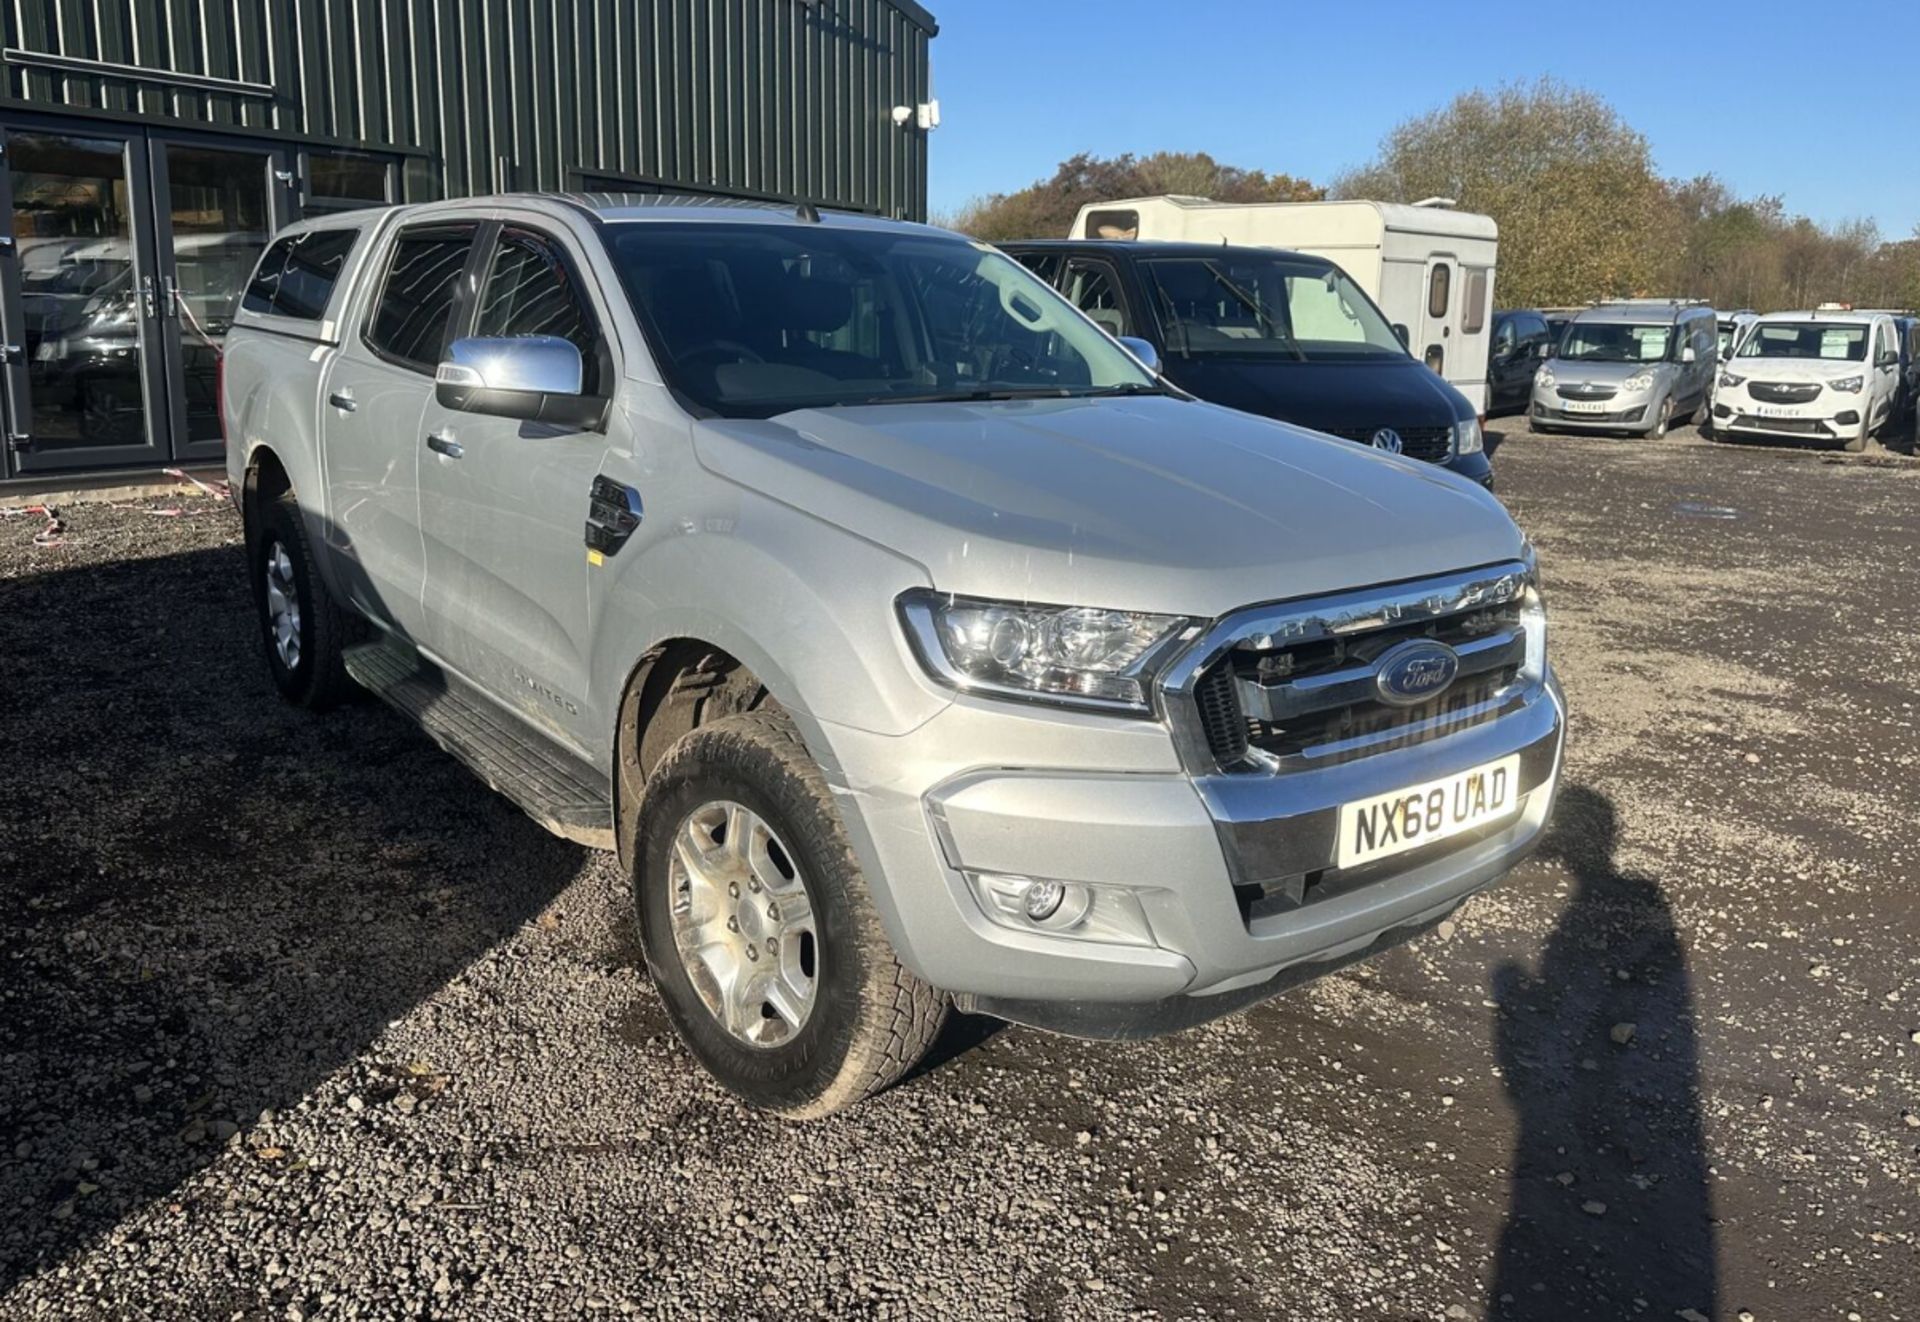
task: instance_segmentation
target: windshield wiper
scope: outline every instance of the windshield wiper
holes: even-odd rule
[[[1136,382],[1129,382],[1103,387],[1097,387],[1075,392],[1072,397],[1078,398],[1095,397],[1145,395],[1164,395],[1170,393],[1162,386],[1154,383]]]
[[[1070,398],[1074,392],[1064,387],[995,387],[983,386],[970,389],[907,394],[885,394],[873,396],[860,402],[867,404],[960,402],[981,402],[1044,398]]]

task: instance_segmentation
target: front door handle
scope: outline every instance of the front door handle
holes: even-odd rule
[[[451,431],[444,430],[431,433],[425,438],[428,448],[447,457],[458,459],[464,454],[464,448],[454,437]]]
[[[350,393],[342,392],[333,392],[328,396],[328,401],[331,406],[344,412],[354,412],[357,408],[357,402]]]

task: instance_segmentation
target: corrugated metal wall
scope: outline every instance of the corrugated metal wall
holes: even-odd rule
[[[920,218],[926,209],[926,136],[892,123],[891,108],[928,101],[931,18],[914,0],[16,0],[4,8],[7,98],[45,110],[73,107],[419,154],[404,173],[409,199],[495,190],[575,188],[579,171],[778,196]],[[154,82],[91,63],[138,66],[163,76]]]

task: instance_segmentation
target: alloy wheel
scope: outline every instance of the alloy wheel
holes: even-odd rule
[[[818,937],[811,897],[792,854],[765,820],[738,802],[714,800],[691,811],[676,830],[669,870],[669,908],[674,944],[690,983],[708,1011],[735,1041],[757,1048],[777,1047],[791,1040],[811,1018],[819,986]]]
[[[282,664],[290,671],[297,669],[301,654],[301,620],[296,574],[292,561],[282,543],[274,541],[267,547],[265,581],[268,624],[274,648]]]

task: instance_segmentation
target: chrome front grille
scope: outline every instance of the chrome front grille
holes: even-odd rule
[[[1537,610],[1529,606],[1527,569],[1512,563],[1444,578],[1238,612],[1217,624],[1173,669],[1166,681],[1167,707],[1188,764],[1199,774],[1285,772],[1327,765],[1430,740],[1493,719],[1522,701],[1544,680],[1544,637],[1530,637],[1542,627]],[[1383,702],[1376,685],[1380,659],[1388,650],[1411,639],[1433,639],[1453,648],[1459,663],[1454,681],[1433,700],[1410,707]]]

